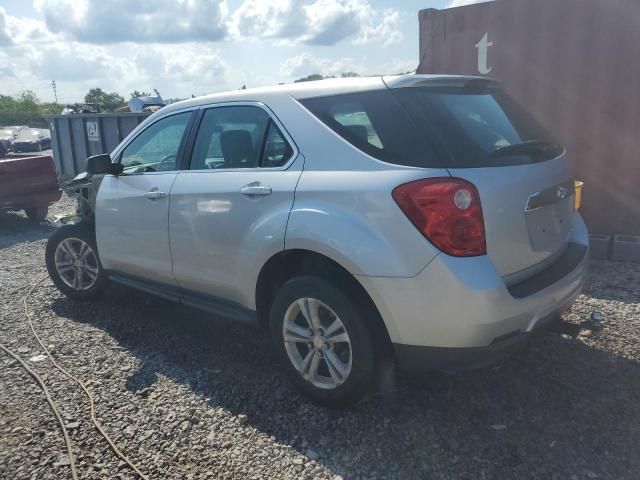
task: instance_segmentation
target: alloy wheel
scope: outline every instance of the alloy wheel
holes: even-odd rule
[[[324,389],[334,389],[340,386],[348,379],[352,365],[352,351],[351,342],[347,331],[343,323],[338,316],[330,307],[320,300],[305,297],[297,300],[288,307],[283,323],[283,339],[288,357],[294,367],[303,378],[316,387]]]
[[[76,238],[66,238],[57,245],[55,252],[55,267],[58,274],[61,279],[66,285],[75,290],[80,291],[88,290],[96,284],[99,274],[98,260],[96,254],[91,246],[86,241]]]

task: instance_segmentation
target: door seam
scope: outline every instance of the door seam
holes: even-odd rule
[[[176,286],[180,286],[175,276],[174,269],[174,260],[171,242],[171,232],[170,217],[172,205],[172,193],[173,187],[177,179],[181,172],[179,170],[174,177],[169,189],[168,198],[167,221],[167,236],[168,240],[169,250],[171,261],[171,274]]]
[[[296,182],[293,192],[293,196],[292,203],[287,216],[283,238],[282,251],[286,250],[286,240],[291,213],[293,211],[295,204],[297,192],[297,189],[303,173],[304,173],[304,169],[306,161],[305,157],[299,153],[299,156],[302,160],[302,164],[299,176]]]

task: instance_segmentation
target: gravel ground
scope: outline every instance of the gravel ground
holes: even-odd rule
[[[585,293],[567,315],[565,329],[539,337],[531,346],[497,367],[456,375],[432,374],[411,378],[399,377],[368,401],[349,412],[328,411],[306,402],[286,381],[262,335],[249,327],[234,324],[115,285],[95,304],[68,301],[46,280],[29,301],[35,325],[59,362],[87,383],[97,399],[97,416],[124,452],[152,479],[330,479],[419,478],[442,479],[636,479],[640,471],[640,265],[593,261]],[[15,361],[0,351],[0,479],[62,479],[71,477],[62,436],[39,388]],[[0,214],[0,340],[27,360],[41,353],[21,314],[24,289],[45,273],[43,254],[49,226],[31,226],[21,214]],[[135,479],[135,475],[117,459],[89,422],[88,404],[77,387],[45,361],[28,361],[44,378],[68,424],[82,479]],[[578,326],[595,309],[607,314],[603,332],[593,333]],[[52,215],[74,208],[65,198],[50,211]]]

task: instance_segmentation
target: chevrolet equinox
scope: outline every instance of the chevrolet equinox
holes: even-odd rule
[[[410,75],[390,77],[338,79],[224,93],[192,99],[168,106],[147,118],[110,154],[89,158],[86,171],[68,186],[79,201],[78,215],[49,239],[46,254],[47,268],[55,285],[70,298],[91,299],[114,281],[226,317],[254,324],[268,332],[291,378],[300,390],[320,404],[343,407],[363,399],[390,358],[401,368],[454,370],[487,365],[518,349],[528,338],[571,306],[582,288],[588,257],[588,234],[574,203],[575,190],[565,151],[550,133],[489,79],[470,77]]]

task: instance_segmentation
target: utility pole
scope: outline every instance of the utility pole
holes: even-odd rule
[[[57,97],[56,82],[55,80],[52,80],[51,85],[54,93],[55,101],[56,105],[58,102]]]

